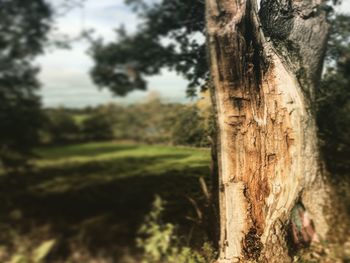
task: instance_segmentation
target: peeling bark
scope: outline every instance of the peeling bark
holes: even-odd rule
[[[263,0],[259,17],[255,0],[206,0],[208,45],[213,83],[219,133],[217,146],[219,171],[220,235],[220,255],[219,262],[257,261],[262,262],[287,262],[291,260],[288,253],[286,233],[291,211],[297,202],[302,202],[314,222],[318,235],[324,238],[328,230],[328,225],[324,212],[329,197],[320,166],[315,120],[311,108],[316,85],[320,75],[327,37],[328,26],[326,20],[326,13],[322,10],[320,1]]]

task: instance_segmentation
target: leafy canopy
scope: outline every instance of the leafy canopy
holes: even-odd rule
[[[90,51],[95,63],[91,71],[92,80],[100,87],[106,87],[118,95],[123,96],[134,90],[146,90],[146,85],[145,77],[157,74],[164,68],[174,70],[179,73],[189,81],[188,90],[188,95],[194,95],[197,87],[205,84],[208,77],[208,67],[206,59],[206,50],[204,38],[205,26],[204,13],[204,2],[197,0],[166,0],[154,2],[138,0],[126,0],[125,2],[139,15],[141,22],[136,33],[129,35],[122,27],[117,31],[117,41],[110,43],[104,43],[100,41],[95,41]]]
[[[47,39],[47,34],[50,29],[52,12],[48,4],[43,0],[33,0],[29,1],[15,0],[1,0],[0,3],[0,165],[11,166],[16,166],[24,159],[30,155],[31,149],[38,141],[38,129],[42,122],[42,116],[40,110],[40,101],[37,92],[39,85],[37,78],[38,69],[32,63],[35,56],[43,52],[43,46]]]

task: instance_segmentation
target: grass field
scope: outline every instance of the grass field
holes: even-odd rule
[[[204,177],[208,182],[210,158],[208,150],[165,146],[150,146],[127,143],[107,142],[72,145],[39,149],[37,152],[40,157],[36,162],[31,172],[0,177],[0,197],[2,201],[0,209],[1,223],[0,244],[8,244],[0,248],[0,263],[2,255],[5,259],[8,248],[26,245],[25,240],[30,240],[28,246],[34,246],[44,240],[54,238],[58,243],[55,249],[55,256],[64,258],[76,251],[85,251],[91,254],[112,253],[116,259],[127,250],[133,250],[137,230],[149,208],[156,193],[167,201],[165,219],[179,226],[179,232],[186,233],[194,224],[185,218],[196,213],[188,198],[198,200],[202,198],[198,181],[199,177]]]

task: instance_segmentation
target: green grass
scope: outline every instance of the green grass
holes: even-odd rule
[[[132,248],[138,227],[142,222],[149,209],[155,194],[161,195],[167,202],[165,219],[180,226],[179,231],[185,232],[194,225],[185,218],[196,214],[187,197],[200,201],[202,197],[198,181],[201,176],[209,182],[209,173],[210,155],[208,150],[181,147],[161,146],[151,146],[128,143],[104,142],[43,148],[36,151],[40,157],[36,162],[33,169],[30,173],[0,177],[0,199],[4,201],[0,209],[0,215],[4,222],[23,235],[30,235],[41,227],[46,226],[50,229],[46,235],[61,239],[58,256],[71,253],[71,244],[77,244],[92,253],[98,253],[99,249],[111,251],[117,257],[120,248]],[[13,210],[21,211],[22,216],[19,222],[13,222],[10,215]]]

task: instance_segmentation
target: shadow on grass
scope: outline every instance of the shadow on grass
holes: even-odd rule
[[[186,232],[192,224],[184,218],[194,212],[186,197],[187,196],[200,200],[198,179],[201,175],[208,178],[209,172],[208,163],[202,161],[174,166],[172,162],[181,160],[188,157],[188,154],[166,154],[166,155],[146,157],[122,157],[101,161],[91,161],[87,163],[73,163],[56,167],[42,168],[27,175],[15,175],[1,178],[0,187],[0,199],[6,201],[0,207],[1,218],[20,233],[29,233],[37,227],[49,225],[52,237],[60,237],[61,241],[57,256],[63,258],[72,252],[71,243],[77,243],[93,254],[101,250],[108,250],[117,257],[115,247],[133,247],[137,230],[150,208],[151,203],[155,195],[158,194],[167,201],[165,220],[180,225],[180,231]],[[21,211],[22,217],[15,222],[9,216],[13,210]]]

